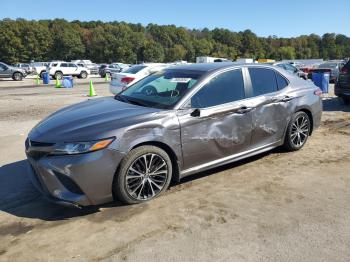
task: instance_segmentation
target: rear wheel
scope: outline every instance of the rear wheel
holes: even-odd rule
[[[86,79],[88,74],[86,73],[88,72],[82,71],[79,76],[80,78],[85,79]]]
[[[54,74],[54,78],[60,80],[64,79],[63,78],[63,73],[61,72],[57,72]]]
[[[172,163],[167,153],[160,148],[153,146],[141,146],[130,151],[122,161],[119,169],[114,180],[113,190],[117,198],[124,203],[133,204],[144,202],[152,199],[163,193],[168,187],[170,183],[172,175]]]
[[[294,114],[287,128],[287,130],[284,145],[285,148],[290,151],[295,151],[301,149],[305,144],[307,140],[310,133],[311,126],[309,117],[305,112],[301,111],[299,111]]]
[[[23,75],[19,72],[15,72],[12,77],[13,80],[17,81],[21,81],[23,79]]]

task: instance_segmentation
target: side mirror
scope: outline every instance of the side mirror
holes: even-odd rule
[[[200,109],[194,109],[196,110],[192,111],[190,115],[193,117],[199,117],[200,115]]]

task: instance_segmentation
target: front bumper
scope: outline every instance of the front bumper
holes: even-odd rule
[[[72,206],[85,206],[101,204],[113,201],[112,186],[115,172],[124,155],[123,153],[108,148],[98,151],[84,154],[57,156],[43,156],[37,159],[27,155],[29,163],[29,172],[33,185],[45,196],[52,201],[60,204]]]

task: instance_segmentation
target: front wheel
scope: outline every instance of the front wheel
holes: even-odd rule
[[[126,204],[134,204],[144,202],[152,199],[163,193],[168,187],[170,183],[172,175],[172,163],[168,154],[160,148],[153,146],[141,146],[130,151],[122,161],[119,169],[114,180],[113,188],[116,198]]]
[[[289,124],[288,125],[285,138],[284,147],[289,151],[295,151],[301,149],[305,144],[307,140],[310,133],[311,126],[309,117],[305,112],[301,111],[294,113]]]
[[[12,77],[13,79],[13,80],[17,81],[21,81],[23,79],[23,75],[21,73],[17,72],[15,73],[14,73]]]

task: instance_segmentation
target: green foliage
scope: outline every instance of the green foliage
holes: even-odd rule
[[[21,19],[13,20],[4,18],[0,23],[0,60],[10,64],[19,62],[36,61],[84,59],[90,59],[96,62],[115,62],[136,63],[141,61],[150,62],[168,62],[178,60],[185,60],[193,62],[197,56],[213,56],[233,59],[245,57],[247,58],[294,59],[322,58],[327,59],[338,59],[350,56],[350,38],[341,34],[327,33],[320,37],[314,34],[301,36],[293,38],[279,38],[275,36],[265,37],[259,37],[249,30],[241,32],[233,32],[223,28],[192,30],[172,25],[160,26],[151,23],[145,27],[140,24],[134,24],[122,22],[111,22],[93,21],[87,22],[75,21],[69,22],[63,19],[32,21]]]

